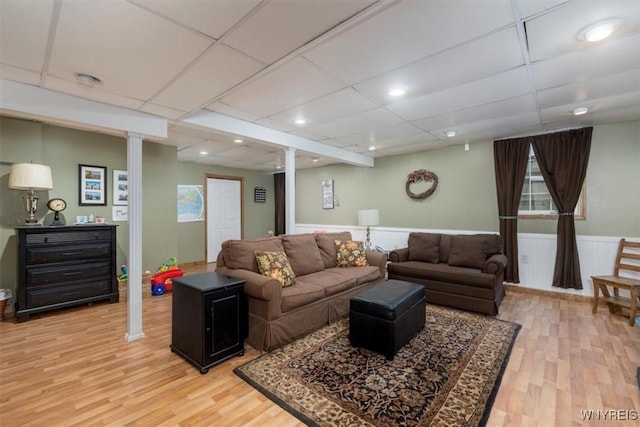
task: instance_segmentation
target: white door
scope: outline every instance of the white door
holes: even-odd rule
[[[227,179],[207,178],[207,263],[215,262],[220,251],[222,242],[231,239],[241,239],[241,182],[238,180]]]

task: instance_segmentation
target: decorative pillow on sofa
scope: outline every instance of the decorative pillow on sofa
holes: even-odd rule
[[[343,241],[352,240],[350,232],[346,231],[344,232],[340,232],[320,233],[315,236],[317,244],[320,250],[321,255],[325,268],[329,268],[336,267],[337,263],[335,240],[339,240]]]
[[[422,261],[430,263],[439,263],[440,260],[439,251],[441,236],[440,234],[417,232],[413,232],[409,234],[408,243],[408,260],[413,261]]]
[[[256,251],[255,256],[260,273],[265,276],[277,279],[282,285],[282,287],[288,287],[293,285],[295,281],[295,275],[288,260],[287,255],[283,252],[266,252]]]
[[[363,242],[359,241],[347,241],[335,240],[336,252],[336,259],[337,267],[360,267],[369,265],[367,261]]]
[[[458,266],[482,269],[486,258],[486,241],[482,236],[468,235],[453,235],[451,237],[448,264],[452,266]]]

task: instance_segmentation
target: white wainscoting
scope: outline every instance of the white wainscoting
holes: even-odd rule
[[[590,277],[594,275],[607,275],[612,274],[620,236],[576,236],[578,247],[583,285],[583,290],[557,288],[552,286],[553,274],[555,264],[556,246],[556,235],[525,233],[518,233],[520,283],[514,286],[592,297],[593,293],[593,285]],[[399,248],[406,247],[409,233],[414,231],[424,232],[458,234],[495,233],[494,231],[468,230],[410,229],[403,228],[376,227],[371,228],[371,238],[372,246],[380,246],[388,251]],[[354,240],[364,240],[366,235],[366,227],[316,224],[296,224],[296,233],[350,231]],[[626,237],[632,240],[639,241],[640,237]],[[640,274],[632,276],[640,278]]]

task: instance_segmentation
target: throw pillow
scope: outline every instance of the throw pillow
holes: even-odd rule
[[[285,253],[283,252],[267,252],[255,251],[256,260],[260,273],[265,276],[274,278],[281,282],[282,287],[288,287],[293,285],[295,281],[295,275]]]
[[[440,260],[439,251],[441,236],[440,234],[416,232],[409,233],[408,244],[408,260],[413,261],[422,261],[430,263],[439,263]]]
[[[329,268],[336,267],[336,248],[335,241],[340,240],[344,241],[352,239],[350,232],[334,232],[328,233],[316,234],[316,241],[319,248],[324,265],[325,268]]]
[[[359,241],[347,241],[335,240],[336,252],[336,261],[337,267],[360,267],[369,265],[367,261],[363,242]]]
[[[482,236],[468,235],[455,235],[451,237],[448,265],[482,269],[486,258],[486,241]]]

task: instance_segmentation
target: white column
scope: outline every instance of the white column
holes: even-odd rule
[[[285,192],[286,202],[285,200],[286,221],[285,230],[287,234],[295,234],[295,176],[295,156],[296,148],[287,148],[285,151]]]
[[[128,217],[129,233],[128,284],[127,331],[125,337],[126,341],[134,341],[145,337],[142,327],[142,142],[142,135],[129,132],[127,136],[127,158],[128,180]]]

